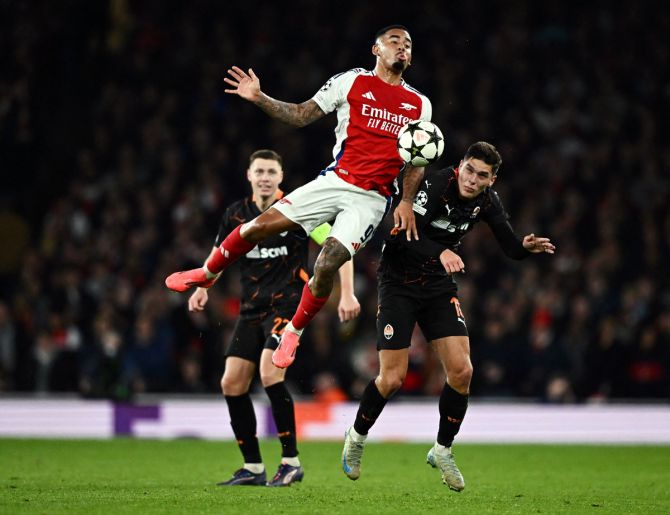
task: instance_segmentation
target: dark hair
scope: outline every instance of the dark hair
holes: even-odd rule
[[[466,161],[471,158],[479,159],[492,166],[493,175],[497,174],[499,168],[502,163],[501,155],[493,145],[487,142],[480,141],[471,145],[467,150],[463,160]]]
[[[404,26],[399,24],[393,24],[382,28],[377,31],[374,38],[375,42],[379,37],[383,35],[387,32],[392,29],[399,29],[407,31],[409,34],[409,30]]]
[[[263,159],[274,160],[278,162],[281,167],[283,164],[282,157],[276,152],[272,150],[266,149],[261,149],[252,153],[249,158],[249,167],[255,159]]]

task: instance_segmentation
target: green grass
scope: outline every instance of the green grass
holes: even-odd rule
[[[115,513],[247,513],[251,514],[338,513],[550,513],[670,513],[670,447],[638,446],[461,445],[454,449],[467,485],[464,491],[456,494],[441,484],[439,473],[424,463],[428,445],[386,443],[366,445],[361,479],[353,483],[344,476],[339,467],[341,443],[301,443],[301,458],[307,473],[304,482],[289,488],[215,487],[214,482],[227,478],[242,462],[234,442],[125,440],[93,441],[17,440],[0,438],[0,513]],[[273,474],[278,462],[278,443],[268,441],[261,444],[269,474]]]

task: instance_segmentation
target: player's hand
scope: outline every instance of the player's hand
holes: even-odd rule
[[[189,299],[188,303],[188,307],[189,311],[194,312],[200,312],[204,310],[204,308],[208,301],[208,293],[206,288],[202,288],[198,287]]]
[[[523,240],[523,247],[527,250],[532,253],[545,253],[554,254],[555,246],[551,243],[549,238],[543,237],[537,237],[532,233],[525,236]]]
[[[241,97],[252,102],[254,102],[261,96],[260,81],[251,68],[250,68],[246,74],[240,67],[234,66],[226,71],[231,77],[224,77],[223,81],[235,89],[225,89],[224,92],[231,94],[236,94]]]
[[[397,231],[405,230],[406,232],[407,241],[411,240],[413,235],[416,240],[420,239],[418,233],[416,226],[416,222],[413,210],[413,204],[411,200],[402,200],[395,209],[393,214],[394,218],[394,230]]]
[[[448,249],[446,249],[439,255],[440,261],[447,272],[451,274],[465,271],[465,266],[460,256],[454,252]]]
[[[338,307],[338,312],[339,318],[341,322],[345,322],[351,320],[355,318],[359,315],[361,310],[359,302],[355,295],[351,294],[346,295],[341,295]]]

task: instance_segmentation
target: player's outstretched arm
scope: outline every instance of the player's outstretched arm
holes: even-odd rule
[[[418,241],[419,237],[413,210],[413,202],[419,186],[423,178],[425,169],[424,167],[415,167],[408,165],[404,172],[402,191],[403,195],[401,200],[393,213],[394,219],[394,227],[400,230],[405,230],[407,241],[411,240],[412,236]]]
[[[524,236],[522,244],[524,248],[528,251],[532,253],[543,253],[554,254],[555,250],[555,246],[551,242],[549,238],[543,237],[537,237],[531,233],[531,234]]]
[[[235,94],[255,104],[270,116],[274,118],[294,126],[303,127],[326,115],[312,98],[300,104],[283,102],[270,97],[261,91],[260,81],[251,68],[246,73],[236,65],[227,70],[229,75],[222,80],[232,88],[223,90],[230,94]]]
[[[359,302],[354,293],[354,273],[353,258],[341,265],[339,270],[340,284],[341,289],[340,300],[338,306],[338,314],[341,322],[345,322],[353,319],[359,315],[361,310]]]

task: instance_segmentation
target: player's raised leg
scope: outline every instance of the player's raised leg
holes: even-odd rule
[[[327,301],[333,288],[334,278],[341,266],[352,257],[350,251],[335,238],[329,237],[325,242],[322,249],[317,258],[314,268],[314,274],[310,281],[305,285],[299,305],[292,319],[285,328],[279,345],[273,354],[272,359],[274,365],[280,368],[286,368],[293,363],[301,334],[307,325],[321,309]]]
[[[193,287],[199,287],[208,288],[212,286],[220,274],[224,270],[241,256],[247,253],[255,247],[257,243],[272,235],[299,228],[299,225],[290,220],[274,208],[270,208],[248,223],[239,226],[228,235],[217,249],[212,252],[203,267],[174,273],[167,277],[165,284],[169,289],[179,292],[183,292]]]

